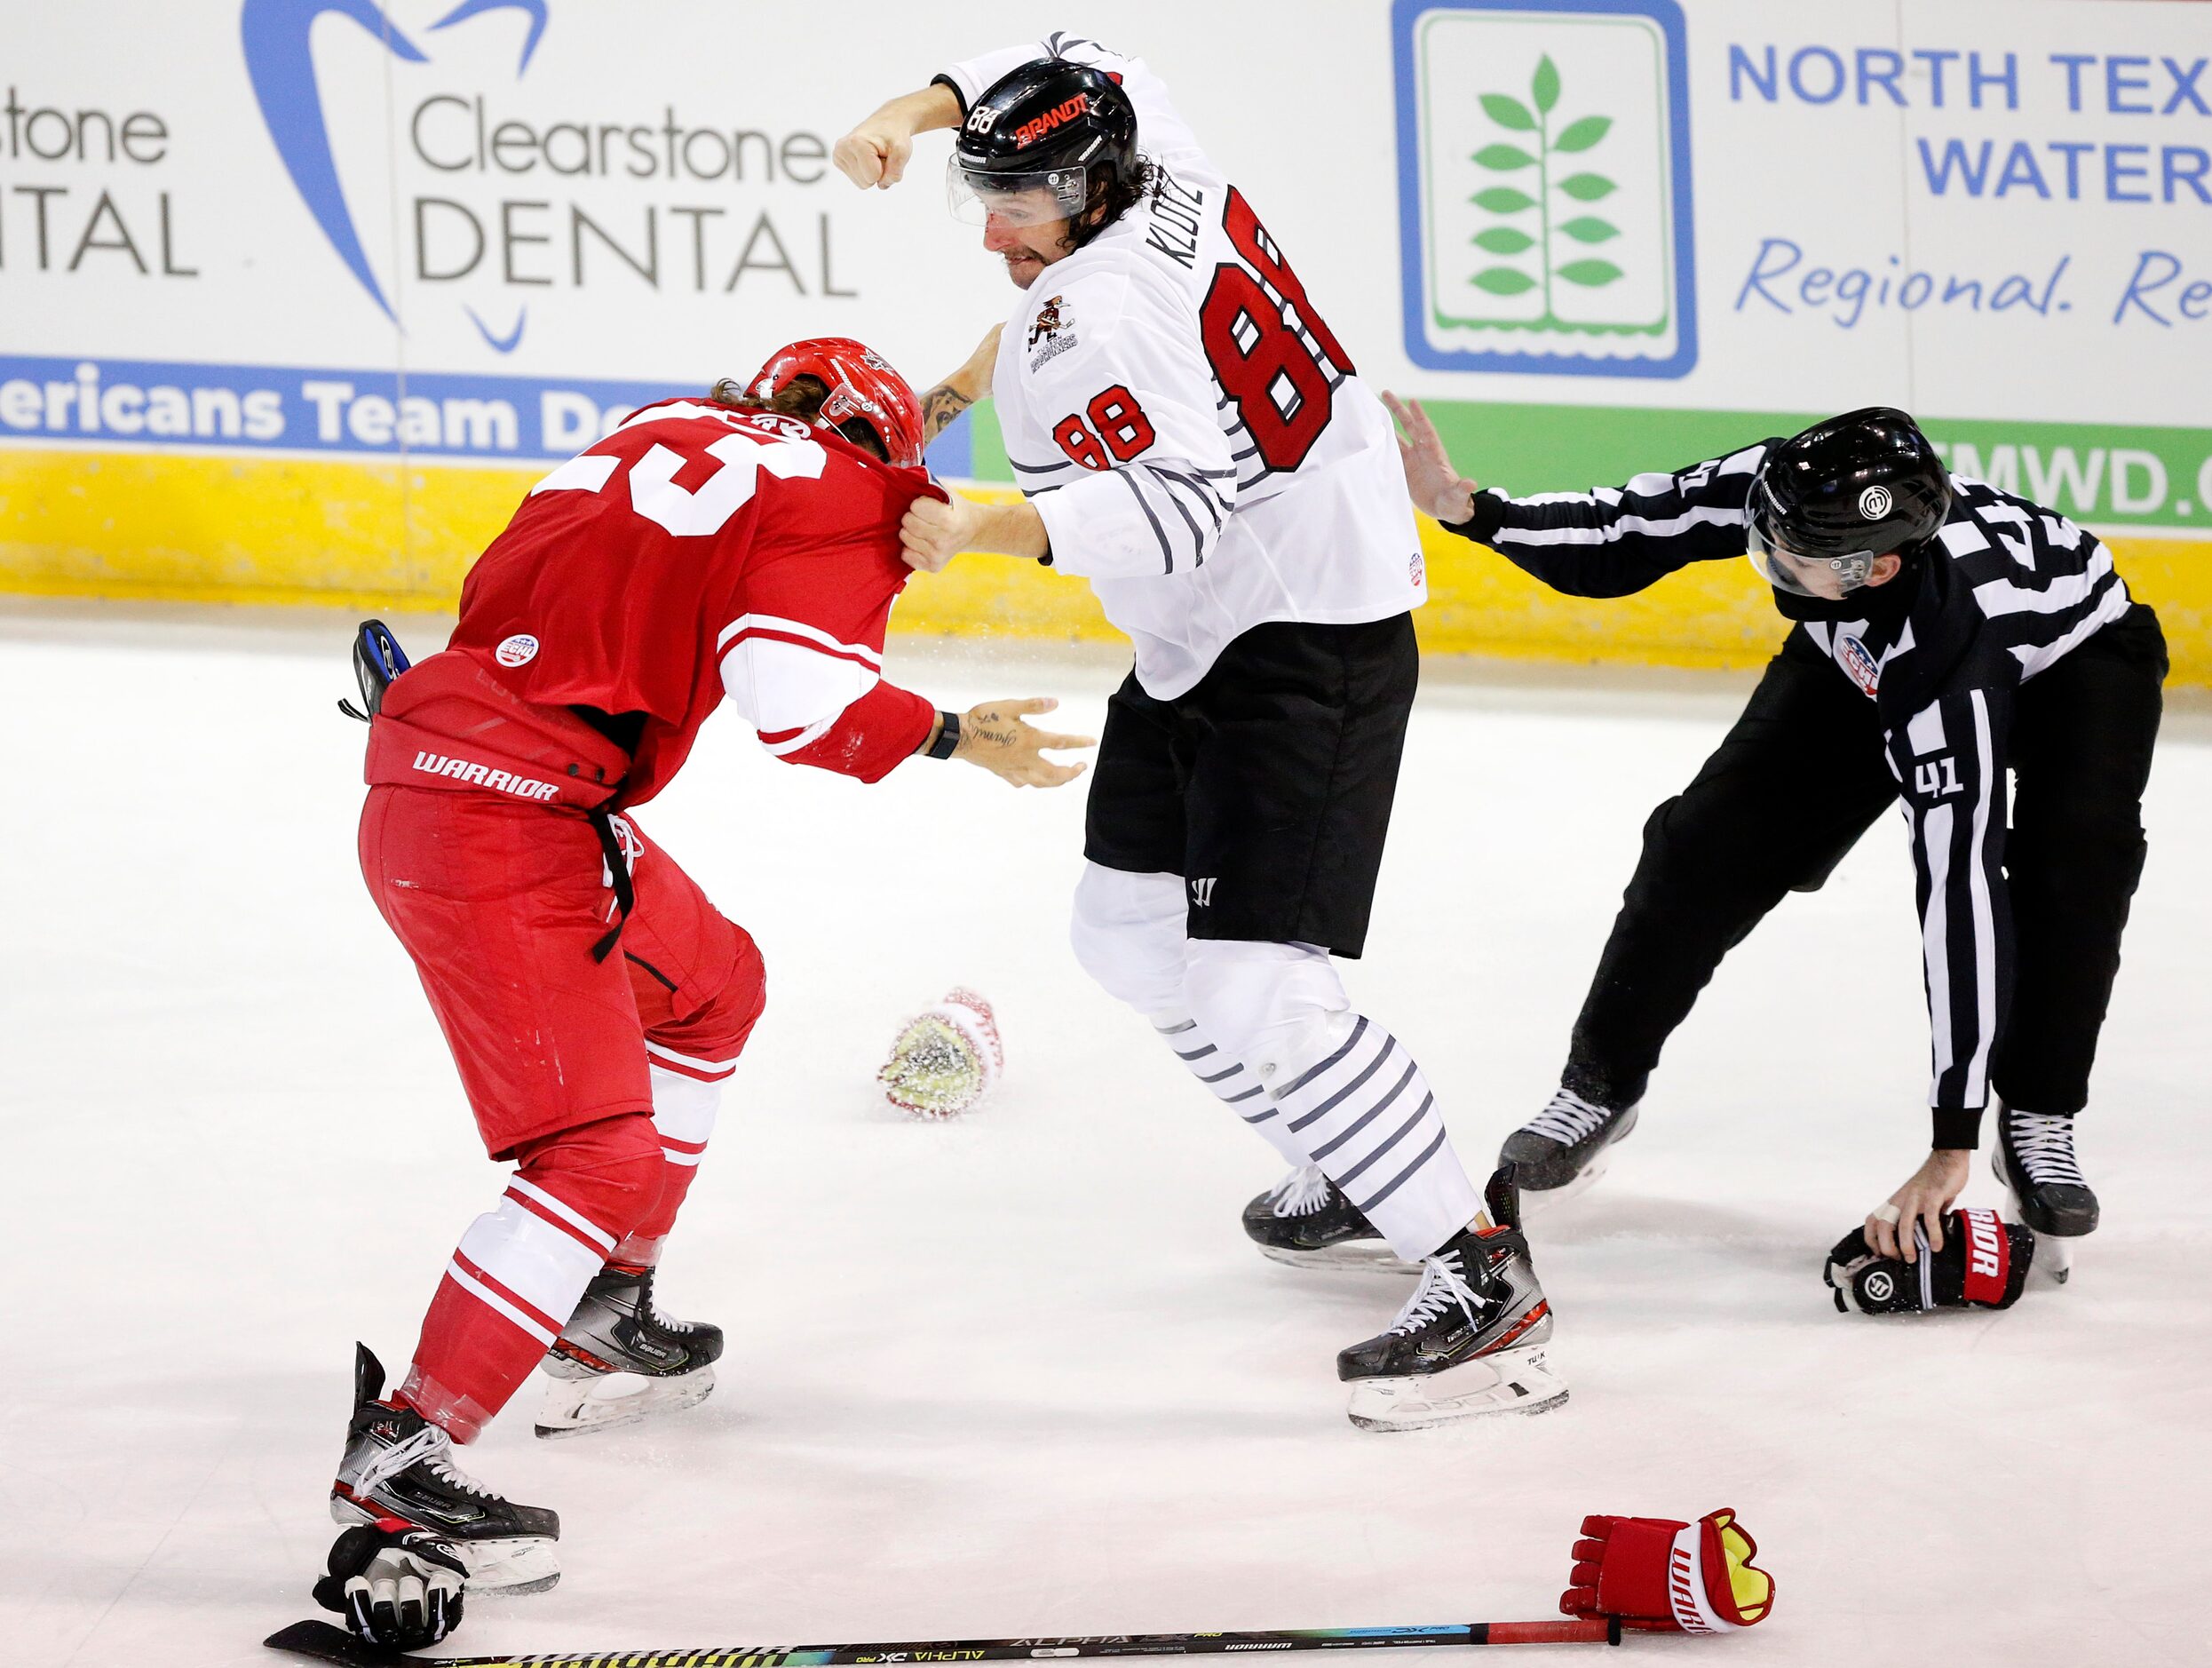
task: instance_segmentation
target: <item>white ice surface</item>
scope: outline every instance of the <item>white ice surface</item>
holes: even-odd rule
[[[546,1445],[511,1413],[469,1456],[488,1481],[563,1513],[565,1579],[550,1595],[473,1606],[456,1651],[1514,1619],[1551,1614],[1582,1515],[1739,1508],[1780,1583],[1772,1621],[1735,1640],[1631,1640],[1637,1656],[1788,1663],[2205,1663],[2201,1520],[2212,1462],[2212,1231],[2206,1227],[2212,755],[2201,720],[2169,730],[2150,795],[2153,846],[2081,1144],[2106,1215],[2065,1291],[2038,1283],[2012,1312],[1882,1323],[1834,1314],[1817,1275],[1823,1251],[1922,1156],[1924,1027],[1902,829],[1880,825],[1820,895],[1792,899],[1728,964],[1669,1053],[1637,1132],[1601,1187],[1538,1227],[1572,1402],[1553,1416],[1383,1438],[1348,1426],[1331,1354],[1387,1321],[1404,1288],[1362,1275],[1303,1276],[1250,1253],[1235,1216],[1274,1161],[1071,965],[1062,925],[1080,840],[1081,791],[1016,793],[962,766],[915,765],[875,790],[767,760],[725,719],[646,823],[765,949],[772,994],[666,1267],[669,1306],[730,1329],[721,1389],[662,1427]],[[361,733],[331,709],[347,683],[342,635],[34,616],[0,623],[0,714],[11,774],[0,1085],[0,1238],[10,1249],[0,1362],[0,1640],[23,1664],[256,1664],[263,1633],[308,1613],[357,1336],[401,1366],[448,1247],[497,1190],[410,969],[367,902],[353,856]],[[1544,1099],[1649,807],[1684,782],[1725,724],[1740,686],[1666,695],[1435,686],[1416,717],[1373,940],[1350,985],[1425,1061],[1471,1168]],[[996,1100],[949,1126],[906,1123],[873,1097],[870,1075],[899,1017],[963,980],[999,1004],[1010,1068]],[[942,702],[1050,691],[1088,728],[1114,674],[1098,663],[893,653]]]

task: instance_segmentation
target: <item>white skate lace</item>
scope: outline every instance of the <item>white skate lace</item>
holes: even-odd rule
[[[2088,1185],[2075,1156],[2073,1145],[2073,1121],[2072,1116],[2008,1111],[2005,1116],[2013,1149],[2030,1181],[2035,1185]]]
[[[694,1330],[694,1322],[671,1317],[659,1309],[656,1303],[648,1306],[653,1322],[658,1327],[672,1334],[686,1335]]]
[[[454,1465],[449,1435],[438,1426],[425,1424],[419,1431],[370,1458],[353,1487],[358,1495],[367,1496],[390,1478],[419,1463],[424,1465],[441,1481],[457,1490],[488,1500],[499,1497]]]
[[[642,1284],[638,1308],[654,1326],[671,1333],[680,1335],[687,1334],[694,1330],[694,1323],[670,1316],[660,1309],[654,1298],[652,1283],[648,1277]]]
[[[1570,1147],[1587,1138],[1601,1127],[1611,1114],[1607,1108],[1588,1101],[1578,1095],[1561,1087],[1542,1112],[1523,1127],[1525,1132],[1532,1132]]]
[[[1407,1335],[1442,1315],[1455,1304],[1466,1316],[1471,1325],[1479,1323],[1479,1309],[1486,1305],[1466,1282],[1460,1252],[1455,1251],[1425,1259],[1419,1284],[1389,1330],[1392,1334]]]
[[[1330,1183],[1325,1172],[1316,1165],[1292,1169],[1270,1192],[1272,1211],[1277,1218],[1291,1218],[1312,1213],[1321,1210],[1329,1199]]]

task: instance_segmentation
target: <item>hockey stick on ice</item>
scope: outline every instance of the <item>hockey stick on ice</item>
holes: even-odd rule
[[[1009,1639],[806,1646],[750,1646],[456,1657],[405,1656],[379,1651],[337,1627],[320,1621],[301,1621],[267,1638],[265,1645],[349,1668],[387,1668],[395,1664],[416,1664],[418,1668],[823,1668],[835,1664],[927,1664],[1396,1647],[1621,1642],[1618,1618],[1598,1619],[1264,1632]]]

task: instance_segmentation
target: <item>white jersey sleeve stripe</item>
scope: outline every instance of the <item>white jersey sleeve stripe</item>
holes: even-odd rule
[[[725,694],[772,753],[781,756],[802,749],[825,734],[847,706],[868,693],[881,679],[872,656],[841,643],[827,646],[788,634],[785,623],[748,629],[729,639],[719,664]]]
[[[725,648],[741,636],[757,631],[769,631],[812,644],[880,669],[881,654],[867,646],[843,642],[826,631],[806,623],[779,616],[748,613],[725,625],[718,637],[718,648]]]
[[[1953,1070],[1952,1004],[1949,985],[1949,936],[1946,912],[1949,891],[1952,811],[1949,806],[1938,806],[1918,815],[1916,830],[1926,866],[1927,902],[1923,918],[1923,953],[1931,1028],[1931,1062],[1938,1084]]]
[[[1968,853],[1977,1023],[1974,1047],[1969,1060],[1965,1093],[1968,1106],[1979,1106],[1986,1100],[1989,1059],[1997,1029],[1997,1010],[1995,925],[1990,884],[1992,862],[1988,846],[1992,806],[1998,774],[1994,759],[1987,698],[1981,689],[1970,691],[1978,785]]]
[[[1542,546],[1566,544],[1590,545],[1608,544],[1629,535],[1665,538],[1695,527],[1739,528],[1748,524],[1744,509],[1704,504],[1675,517],[1653,519],[1632,515],[1620,516],[1604,526],[1532,528],[1502,527],[1494,537],[1497,544]],[[1585,495],[1547,495],[1554,502],[1571,502]],[[1537,500],[1523,499],[1516,501],[1526,505]]]

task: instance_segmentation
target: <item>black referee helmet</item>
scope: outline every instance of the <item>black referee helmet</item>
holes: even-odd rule
[[[1827,419],[1769,449],[1755,478],[1748,504],[1749,552],[1761,572],[1779,589],[1812,595],[1786,565],[1764,559],[1771,551],[1830,568],[1846,592],[1864,584],[1876,557],[1891,552],[1907,555],[1935,536],[1946,521],[1952,497],[1948,473],[1931,444],[1907,414],[1893,408],[1867,407]]]

